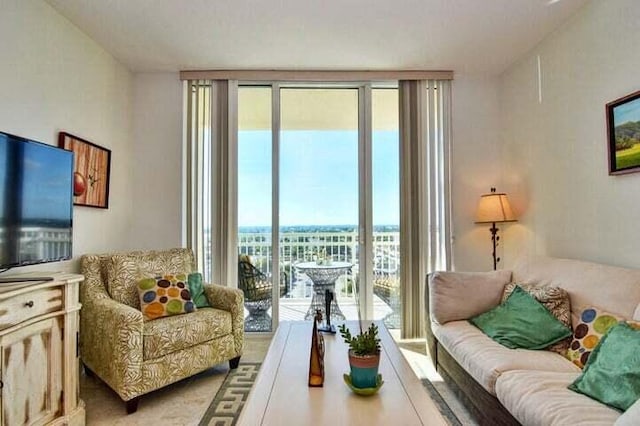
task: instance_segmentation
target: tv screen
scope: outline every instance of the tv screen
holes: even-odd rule
[[[72,190],[73,168],[73,153],[56,147],[0,132],[0,268],[4,269],[17,266],[70,259],[72,254],[72,219],[73,199]]]

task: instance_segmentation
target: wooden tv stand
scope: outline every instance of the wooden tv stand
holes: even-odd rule
[[[77,348],[79,320],[79,286],[85,277],[77,274],[55,273],[50,275],[54,279],[46,282],[18,282],[12,285],[3,284],[0,288],[0,348],[2,362],[0,366],[0,424],[20,425],[24,424],[85,425],[84,403],[79,399],[79,361]],[[24,278],[42,276],[42,272],[15,276]]]

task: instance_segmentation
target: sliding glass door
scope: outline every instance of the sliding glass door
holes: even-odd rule
[[[396,88],[372,88],[368,86],[282,86],[276,84],[265,86],[241,85],[238,92],[238,221],[239,287],[245,291],[246,331],[271,331],[279,320],[310,320],[319,311],[335,325],[346,319],[384,319],[387,326],[398,327],[401,307],[398,275],[399,267],[399,183],[398,92]]]
[[[400,230],[399,209],[400,204],[399,161],[399,131],[398,90],[394,88],[373,88],[372,93],[372,197],[373,245],[374,252],[373,271],[374,312],[385,312],[384,321],[388,328],[400,328],[401,320],[401,306],[399,273],[400,263]]]
[[[280,92],[280,210],[280,235],[282,260],[290,267],[292,279],[290,291],[280,302],[280,320],[299,320],[303,312],[306,320],[311,320],[319,309],[326,318],[326,304],[328,296],[330,320],[358,319],[354,283],[357,275],[358,253],[358,88],[282,88]]]

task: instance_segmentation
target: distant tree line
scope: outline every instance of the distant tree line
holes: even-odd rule
[[[616,151],[618,151],[631,148],[636,144],[640,143],[640,120],[635,122],[627,122],[616,127],[615,128],[615,147]]]

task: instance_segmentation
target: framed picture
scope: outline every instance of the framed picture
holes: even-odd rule
[[[74,177],[73,181],[74,205],[108,209],[111,151],[88,141],[65,132],[60,132],[58,142],[60,147],[74,152]]]
[[[636,172],[640,172],[640,91],[639,91],[611,102],[606,105],[606,109],[608,136],[609,174],[614,175]]]

